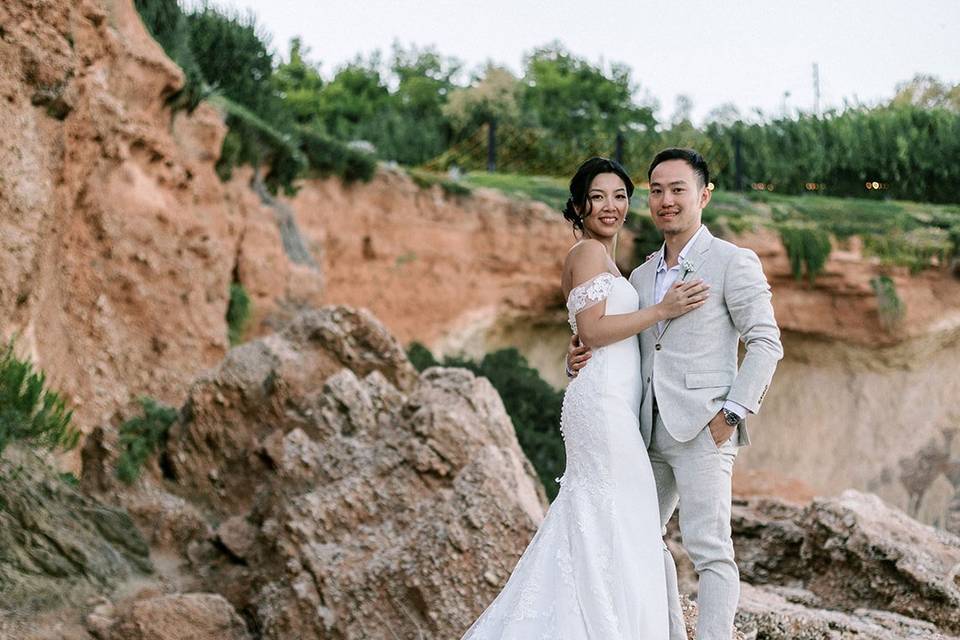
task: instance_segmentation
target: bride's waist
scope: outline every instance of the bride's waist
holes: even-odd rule
[[[594,351],[590,359],[568,386],[568,391],[577,388],[590,389],[590,392],[599,394],[616,393],[622,390],[631,391],[640,388],[641,369],[639,352],[635,348],[628,351],[619,352],[615,350],[609,350],[611,345]]]

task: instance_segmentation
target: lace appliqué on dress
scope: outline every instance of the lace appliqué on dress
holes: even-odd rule
[[[577,334],[576,314],[607,299],[617,277],[611,273],[604,272],[574,288],[569,292],[567,303],[569,324],[573,332]]]

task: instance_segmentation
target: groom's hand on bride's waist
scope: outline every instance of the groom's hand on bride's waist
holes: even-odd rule
[[[580,343],[578,334],[574,334],[569,342],[566,360],[566,373],[569,378],[575,378],[580,370],[584,367],[591,356],[591,352],[590,348],[585,346]]]

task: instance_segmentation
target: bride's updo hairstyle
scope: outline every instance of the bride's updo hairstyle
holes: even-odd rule
[[[565,218],[571,222],[574,230],[583,231],[584,227],[583,219],[589,216],[592,208],[588,196],[590,186],[597,175],[605,173],[613,173],[622,179],[626,188],[628,197],[631,197],[634,190],[634,186],[627,172],[621,164],[611,159],[595,156],[582,163],[571,180],[569,187],[570,195],[562,212]],[[581,213],[577,212],[578,208]]]

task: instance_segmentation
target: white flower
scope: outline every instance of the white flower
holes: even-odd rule
[[[681,264],[682,273],[681,278],[686,275],[695,271],[695,265],[690,261],[685,259]]]

